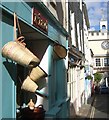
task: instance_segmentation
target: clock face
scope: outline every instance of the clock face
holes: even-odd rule
[[[109,49],[109,41],[107,40],[105,42],[104,40],[101,44],[101,47],[106,50]]]

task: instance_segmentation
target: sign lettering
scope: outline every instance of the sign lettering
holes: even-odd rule
[[[33,8],[33,19],[32,24],[36,27],[42,31],[46,33],[48,33],[48,21],[37,9]]]

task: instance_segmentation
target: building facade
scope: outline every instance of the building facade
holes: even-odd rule
[[[79,110],[81,106],[81,105],[85,103],[85,79],[84,75],[85,67],[85,47],[84,43],[86,42],[85,36],[86,37],[84,30],[87,25],[88,17],[87,19],[85,11],[87,11],[85,6],[84,5],[83,1],[78,1],[80,2],[68,2],[68,18],[69,22],[68,26],[68,30],[70,34],[69,44],[68,61],[68,95],[70,98],[70,112],[73,117]]]
[[[90,26],[88,16],[86,4],[84,2],[83,6],[84,10],[83,8],[84,14],[83,13],[84,17],[84,43],[85,57],[85,69],[84,73],[85,77],[85,103],[87,103],[89,97],[90,99],[92,92],[93,78],[93,63],[94,65],[93,60],[93,52],[90,48],[90,45],[88,39],[88,31]],[[91,76],[89,80],[88,77],[88,76]]]
[[[99,26],[100,30],[98,31],[89,31],[89,35],[88,38],[90,46],[90,47],[92,50],[94,54],[94,73],[98,72],[102,74],[103,75],[103,79],[101,80],[106,80],[108,78],[108,74],[109,70],[108,71],[109,61],[109,55],[108,51],[109,47],[108,39],[109,41],[108,36],[109,36],[108,33],[109,35],[108,30],[108,23],[106,19],[101,19]]]
[[[32,99],[36,107],[42,104],[45,111],[45,116],[50,117],[67,118],[69,115],[69,98],[67,97],[66,64],[66,60],[65,58],[67,53],[66,52],[68,45],[68,33],[65,29],[65,21],[61,21],[63,24],[60,23],[60,20],[63,18],[58,19],[54,16],[58,13],[54,15],[50,11],[46,4],[42,2],[26,2],[22,0],[18,0],[17,2],[1,2],[0,7],[2,10],[1,29],[2,33],[1,37],[2,43],[0,44],[2,49],[5,44],[11,41],[15,41],[15,35],[16,33],[18,38],[21,35],[25,37],[26,48],[27,48],[36,56],[37,56],[40,61],[38,67],[48,75],[40,79],[32,84],[39,88],[34,92],[36,93],[30,91],[32,90],[25,88],[21,89],[24,82],[30,74],[31,69],[30,69],[19,64],[12,59],[8,59],[0,54],[1,61],[0,65],[1,71],[0,89],[1,89],[0,94],[1,97],[0,102],[1,109],[0,110],[0,119],[5,118],[14,118],[19,117],[20,110],[28,106],[29,101]],[[57,45],[62,48],[62,53],[64,53],[64,59],[62,54],[54,55],[60,51],[55,49]],[[16,24],[17,29],[14,30],[15,24],[14,17],[14,13],[16,13],[18,20]],[[54,10],[55,1],[51,3],[46,3]],[[10,50],[14,47],[12,47],[7,51],[10,51],[10,55],[14,53]],[[40,72],[35,72],[40,76]],[[28,83],[30,88],[32,89],[30,83]],[[62,3],[62,10],[64,6]],[[19,53],[19,60],[21,54]],[[20,31],[18,30],[20,25]],[[63,16],[65,14],[63,11]],[[29,58],[24,58],[27,60]],[[19,21],[19,26],[18,24]]]

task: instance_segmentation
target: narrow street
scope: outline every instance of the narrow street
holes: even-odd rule
[[[23,120],[27,119],[34,120],[42,120],[69,119],[89,119],[98,118],[109,119],[109,94],[94,94],[100,90],[100,93],[104,92],[109,91],[109,16],[109,2],[105,0],[36,0],[0,0],[0,9],[1,13],[0,22],[0,29],[1,33],[0,46],[1,51],[0,54],[0,73],[1,77],[0,82],[0,120],[10,119]]]
[[[104,119],[108,118],[109,120],[109,101],[108,103],[109,99],[109,94],[97,94],[95,97],[91,112],[90,117],[91,118],[106,118]]]

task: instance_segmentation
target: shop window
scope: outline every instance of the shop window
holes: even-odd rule
[[[96,58],[96,66],[101,66],[100,58]]]
[[[22,108],[28,105],[28,104],[31,98],[36,105],[38,104],[37,98],[38,100],[40,96],[38,96],[38,95],[28,91],[22,90],[21,87],[24,80],[26,79],[30,72],[30,69],[26,67],[24,67],[18,64],[17,67],[17,91],[16,95],[17,97],[16,101],[17,111],[21,108]],[[33,41],[28,40],[27,42],[26,40],[26,47],[35,55],[39,58],[41,62],[40,62],[43,66],[40,67],[45,71],[47,68],[48,70],[47,66],[45,66],[48,65],[46,59],[47,61],[47,55],[45,56],[47,48],[48,48],[48,42],[47,40],[43,41],[45,40],[35,40],[37,41],[33,40]],[[41,90],[47,86],[46,83],[46,79],[44,78],[40,78],[42,79],[38,80],[36,84],[38,85],[38,90]],[[21,117],[20,114],[21,116],[20,112],[16,114],[17,118],[20,118]],[[45,102],[47,101],[43,101],[43,103]],[[46,63],[46,64],[47,65],[43,64]],[[44,92],[46,92],[45,90]]]

